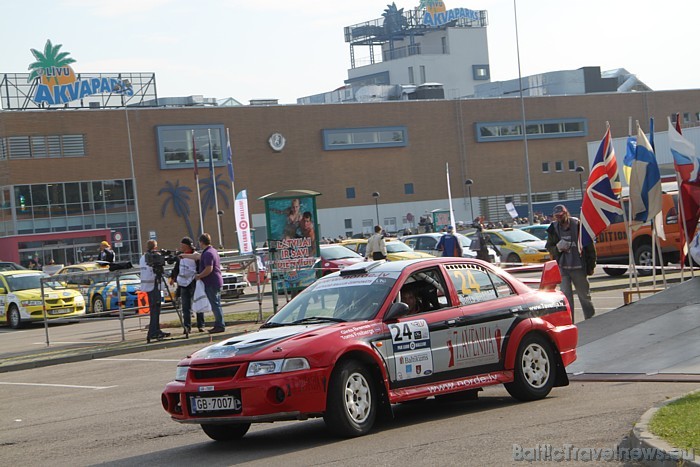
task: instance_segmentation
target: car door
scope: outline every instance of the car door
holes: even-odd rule
[[[488,235],[491,243],[497,247],[500,252],[500,257],[502,262],[505,262],[509,254],[513,252],[513,249],[507,248],[506,243],[500,236],[495,233],[491,232],[486,232],[485,235]]]
[[[0,294],[0,321],[6,322],[7,320],[8,299],[8,295],[10,291],[4,277],[0,275],[0,288],[3,289]]]
[[[420,312],[404,316],[387,324],[391,339],[384,345],[390,376],[390,384],[392,388],[402,388],[450,378],[448,366],[444,363],[449,360],[448,335],[453,327],[461,326],[461,308],[453,301],[441,270],[437,266],[419,270],[411,274],[403,283],[394,301],[402,301],[401,291],[410,285],[422,290],[419,294],[424,305]]]
[[[417,244],[417,248],[414,248],[414,250],[433,255],[434,256],[439,256],[439,253],[436,248],[438,241],[437,239],[431,236],[424,236],[419,238]]]
[[[444,266],[455,289],[461,306],[460,326],[453,327],[447,337],[447,346],[449,350],[449,358],[447,365],[449,370],[460,370],[467,375],[482,374],[503,369],[505,350],[511,331],[520,320],[517,314],[522,309],[523,301],[510,284],[492,270],[480,265],[465,262],[461,264],[451,264]]]

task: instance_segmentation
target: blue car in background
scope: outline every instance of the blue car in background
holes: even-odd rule
[[[88,275],[78,275],[65,281],[66,287],[79,289],[85,298],[87,306],[87,313],[92,314],[107,311],[118,310],[119,297],[116,280],[110,280],[106,277],[100,277],[100,274],[90,274]],[[140,277],[134,273],[120,276],[121,300],[125,308],[136,308],[138,304],[138,293],[140,289]],[[107,271],[107,268],[100,264],[93,262],[63,267],[57,275],[76,273]]]

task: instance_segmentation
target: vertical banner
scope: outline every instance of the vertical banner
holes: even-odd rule
[[[241,254],[249,254],[253,252],[253,248],[251,236],[249,219],[247,195],[247,190],[243,190],[235,197],[235,219],[237,230],[239,249]]]
[[[315,195],[295,197],[265,198],[268,236],[271,258],[274,262],[274,268],[277,273],[273,279],[277,284],[278,290],[299,291],[313,283],[316,278],[316,270],[314,266],[319,255],[319,241]]]

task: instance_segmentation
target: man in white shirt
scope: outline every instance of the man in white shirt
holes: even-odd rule
[[[376,224],[375,229],[375,234],[370,237],[368,241],[366,252],[366,260],[382,260],[387,258],[387,252],[383,234],[382,233],[382,227]]]

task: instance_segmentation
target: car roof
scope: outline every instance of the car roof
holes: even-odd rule
[[[23,275],[45,275],[47,274],[43,272],[38,270],[8,270],[6,271],[0,271],[0,275],[6,276]]]
[[[96,262],[84,262],[86,263],[81,263],[68,266],[66,266],[61,269],[73,268],[77,267],[84,270],[88,271],[89,270],[101,269],[105,269],[106,267],[107,266]]]

